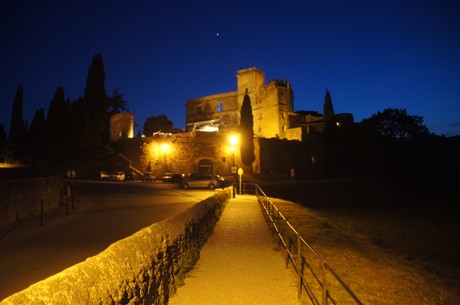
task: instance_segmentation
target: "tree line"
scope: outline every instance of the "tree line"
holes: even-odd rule
[[[355,176],[381,178],[395,182],[413,186],[421,190],[446,192],[453,194],[452,190],[458,182],[458,171],[459,167],[458,154],[458,137],[448,138],[431,133],[424,123],[423,116],[409,114],[406,109],[388,108],[377,112],[359,122],[349,125],[337,124],[330,94],[327,89],[324,100],[324,130],[320,142],[323,148],[324,164],[324,171],[329,174],[340,173],[346,173]]]
[[[14,98],[9,135],[7,136],[4,125],[0,123],[0,149],[1,157],[0,161],[5,163],[18,161],[29,164],[44,160],[49,160],[61,164],[70,160],[102,158],[112,152],[109,143],[109,119],[112,114],[123,111],[128,111],[127,104],[119,90],[115,89],[111,95],[107,95],[105,87],[105,75],[102,55],[98,53],[92,59],[88,72],[84,95],[75,100],[65,97],[64,87],[58,87],[49,105],[47,114],[43,108],[38,109],[30,123],[23,119],[23,87],[19,84]]]
[[[406,109],[388,108],[356,123],[352,117],[345,120],[339,115],[335,113],[330,92],[326,89],[323,107],[323,114],[313,111],[296,111],[300,115],[310,114],[322,118],[324,129],[303,134],[302,142],[306,143],[305,156],[312,150],[319,152],[322,168],[319,174],[325,177],[342,176],[356,176],[372,178],[379,178],[416,187],[425,190],[453,193],[458,182],[459,160],[458,162],[459,144],[458,137],[451,139],[431,133],[424,123],[422,116],[409,114]],[[253,117],[250,99],[247,92],[242,103],[240,128],[241,138],[241,158],[243,163],[250,168],[255,159],[253,141]]]

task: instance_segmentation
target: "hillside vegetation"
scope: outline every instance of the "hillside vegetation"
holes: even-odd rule
[[[270,196],[281,211],[312,247],[328,262],[353,290],[364,304],[431,304],[435,305],[460,304],[460,236],[459,215],[454,211],[456,200],[442,193],[434,194],[411,188],[380,181],[347,179],[261,185],[265,192]]]

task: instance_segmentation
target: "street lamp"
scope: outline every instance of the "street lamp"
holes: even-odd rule
[[[170,150],[170,144],[166,143],[162,143],[160,147],[161,151],[163,151],[164,156],[164,160],[165,168],[167,168],[167,162],[166,155]]]
[[[233,134],[229,136],[229,141],[231,145],[232,157],[233,158],[232,165],[232,173],[236,173],[235,164],[235,152],[236,146],[239,140],[238,135]]]
[[[236,166],[235,165],[235,147],[233,146],[232,145],[230,149],[232,152],[232,167]]]

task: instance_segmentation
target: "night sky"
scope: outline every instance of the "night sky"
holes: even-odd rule
[[[387,108],[406,108],[409,114],[422,116],[430,131],[440,135],[460,135],[460,0],[378,0],[346,1],[342,0],[230,1],[184,1],[174,0],[150,1],[10,0],[0,0],[0,121],[9,129],[12,105],[17,87],[22,83],[24,91],[24,119],[31,121],[36,110],[41,107],[46,111],[57,87],[64,86],[66,97],[73,99],[83,96],[89,67],[95,53],[101,53],[104,61],[108,95],[117,87],[123,95],[135,117],[136,131],[141,129],[146,117],[164,114],[173,121],[175,127],[185,127],[185,100],[193,98],[236,90],[236,71],[255,66],[265,72],[266,82],[275,79],[287,79],[295,90],[294,110],[315,110],[322,113],[325,89],[330,90],[335,113],[351,112],[357,122]]]

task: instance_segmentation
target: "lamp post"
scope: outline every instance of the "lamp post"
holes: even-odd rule
[[[233,175],[233,196],[235,196],[235,186],[237,170],[236,171],[235,156],[235,152],[236,146],[238,142],[238,135],[234,134],[232,134],[231,136],[230,134],[229,141],[231,146],[232,156],[232,164],[231,171]]]
[[[235,164],[235,152],[236,146],[238,142],[238,136],[234,134],[233,134],[229,137],[229,141],[231,145],[232,157],[232,173],[236,173]]]

